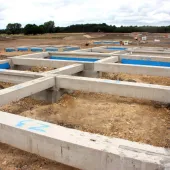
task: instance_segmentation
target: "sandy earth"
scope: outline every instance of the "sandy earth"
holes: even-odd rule
[[[138,75],[132,74],[134,75],[122,73],[117,74],[115,73],[102,73],[102,77],[100,78],[106,79],[117,80],[121,81],[136,82],[140,83],[155,84],[161,85],[170,86],[170,78],[166,77],[153,76],[143,75]]]
[[[40,157],[35,155],[31,154],[25,152],[8,146],[4,144],[0,144],[0,166],[1,170],[76,170],[75,168],[69,167],[62,164],[57,163]]]
[[[23,99],[17,102],[1,107],[0,110],[16,114],[57,124],[72,128],[78,129],[94,133],[97,133],[108,136],[112,136],[127,139],[133,141],[141,142],[149,144],[156,146],[167,147],[170,143],[168,145],[168,118],[170,118],[170,105],[164,105],[159,103],[148,101],[116,96],[103,94],[86,93],[80,92],[76,92],[72,94],[65,94],[59,103],[47,105],[47,103],[38,101],[28,98]]]
[[[87,47],[94,46],[92,42],[94,41],[90,38],[90,39],[84,36],[84,34],[72,35],[71,34],[67,36],[66,35],[62,35],[62,37],[58,37],[52,36],[54,34],[51,34],[51,36],[41,35],[43,36],[24,36],[17,38],[17,37],[9,39],[5,41],[3,40],[2,42],[0,39],[0,50],[1,52],[5,50],[3,49],[9,47],[26,46],[43,45],[77,45],[81,47],[82,48],[87,48],[85,44],[88,43],[89,43],[89,46]],[[96,35],[96,37],[99,37],[99,35]],[[93,37],[94,38],[95,38],[94,34]],[[102,34],[101,36],[103,36]]]
[[[110,95],[78,92],[74,92],[73,94],[67,94],[57,103],[51,105],[45,102],[35,100],[28,98],[0,107],[0,110],[28,117],[46,121],[67,127],[104,135],[113,137],[117,137],[134,141],[150,144],[155,146],[170,147],[170,136],[168,129],[170,117],[170,106],[154,102]],[[0,143],[0,168],[3,170],[36,170],[40,169],[45,170],[74,170],[76,169],[47,160],[35,155],[30,154]],[[84,44],[92,42],[91,38],[86,38],[90,36],[97,40],[102,39],[117,39],[121,38],[127,39],[127,36],[121,36],[104,34],[89,34],[89,36],[77,35],[75,39],[72,35],[60,37],[56,38],[55,36],[48,39],[47,38],[39,37],[39,39],[34,39],[27,37],[5,41],[0,41],[0,49],[2,50],[7,47],[29,45],[62,45],[60,44],[69,45],[78,45],[83,48],[95,46],[91,44],[88,47]],[[115,80],[137,82],[165,85],[170,86],[170,79],[168,78],[157,77],[122,74],[114,74],[104,73],[102,78],[106,78]],[[7,56],[12,56],[25,54],[28,52],[6,53],[1,51],[0,55],[0,59],[4,59]],[[6,88],[12,85],[11,84],[5,83],[0,83],[0,88]],[[30,71],[45,71],[44,68],[34,68]]]
[[[62,99],[57,103],[50,105],[46,103],[26,98],[8,105],[1,107],[0,110],[20,115],[53,123],[67,127],[104,135],[126,139],[133,141],[141,142],[154,145],[155,146],[170,147],[168,124],[170,117],[170,109],[169,105],[163,105],[153,102],[109,95],[78,92],[68,95],[64,95]],[[71,168],[46,160],[36,156],[2,144],[0,144],[0,167],[11,170],[15,168],[26,170],[39,169],[47,170],[56,169],[67,169],[71,170]]]

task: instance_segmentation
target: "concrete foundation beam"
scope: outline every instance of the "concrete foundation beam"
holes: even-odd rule
[[[0,142],[5,143],[12,146],[31,153],[36,154],[49,159],[77,168],[85,170],[164,170],[166,165],[170,162],[170,151],[164,148],[160,148],[152,146],[115,138],[111,138],[95,134],[80,131],[59,126],[53,124],[32,119],[24,117],[3,112],[0,112]]]
[[[108,57],[100,60],[94,63],[115,63],[119,61],[119,57],[117,56],[110,56],[112,57]]]
[[[144,56],[141,55],[131,55],[127,54],[125,55],[121,55],[119,56],[120,60],[123,59],[128,59],[141,60],[158,61],[166,62],[170,62],[170,57],[166,57],[162,56],[163,57],[155,56],[150,56],[149,57],[147,56],[142,55]]]
[[[11,60],[9,59],[5,60],[0,60],[0,64],[6,63],[10,63]]]
[[[54,55],[58,56],[56,55],[70,56],[81,56],[79,57],[83,56],[81,57],[88,56],[96,57],[94,56],[99,57],[108,57],[112,55],[109,53],[102,54],[93,52],[94,53],[85,52],[81,52],[75,51],[73,52],[59,52],[49,53],[49,55]]]
[[[2,69],[2,71],[0,68],[0,80],[1,82],[5,82],[17,84],[32,80],[38,78],[42,77],[42,75],[38,73],[29,72],[23,71],[7,70]]]
[[[9,56],[10,59],[17,58],[40,58],[49,57],[50,56],[48,52],[39,52],[41,53],[28,54],[20,56],[10,57]]]
[[[95,63],[94,66],[94,71],[108,72],[111,73],[119,73],[136,74],[144,75],[157,76],[170,77],[170,68],[168,67],[147,66],[133,65],[126,64],[110,63]]]
[[[41,91],[48,89],[54,86],[55,86],[55,81],[54,77],[50,77],[50,76],[48,77],[44,77],[40,78],[17,85],[1,90],[0,91],[0,99],[3,99],[1,100],[0,101],[0,106],[7,104],[11,102],[19,100],[25,97],[30,96]]]
[[[72,61],[68,61],[60,60],[60,61],[49,59],[41,59],[33,58],[35,59],[29,58],[12,58],[12,61],[14,65],[19,65],[34,66],[41,66],[46,67],[57,68],[62,67],[68,65],[74,64],[77,63]]]
[[[24,59],[20,58],[13,58],[12,61],[14,65],[18,65],[20,66],[24,65],[29,66],[40,66],[54,68],[58,68],[70,65],[77,64],[84,64],[84,70],[90,71],[94,72],[94,63],[88,62],[82,62],[66,61],[62,60],[58,61],[57,60],[41,59],[34,59],[22,58]]]
[[[49,71],[42,73],[43,74],[60,74],[71,75],[75,74],[84,70],[84,65],[82,64],[75,64],[67,66],[61,68]]]
[[[162,55],[166,54],[170,54],[170,51],[162,51],[148,50],[139,50],[135,49],[134,51],[128,50],[126,51],[131,52],[143,53],[144,55],[144,53],[157,54],[162,54]]]
[[[26,76],[12,75],[8,74],[10,75],[0,74],[0,82],[12,83],[13,84],[18,84],[33,80],[34,79],[36,78]]]
[[[170,97],[169,99],[170,93],[170,87],[168,86],[155,85],[140,83],[135,83],[120,81],[118,81],[103,79],[90,78],[80,77],[71,76],[57,75],[56,78],[57,86],[58,88],[62,88],[74,90],[78,90],[90,92],[104,93],[122,96],[149,100],[162,102],[166,103],[170,103]]]

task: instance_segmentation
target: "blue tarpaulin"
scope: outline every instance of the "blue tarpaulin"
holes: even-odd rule
[[[15,48],[6,48],[5,51],[7,52],[11,52],[16,51]]]
[[[72,57],[58,56],[51,56],[50,59],[61,60],[75,61],[79,61],[90,62],[94,62],[99,60],[100,59],[90,58],[78,58]]]
[[[147,60],[142,60],[128,59],[123,59],[122,58],[121,63],[126,64],[141,65],[156,66],[166,67],[170,67],[170,62],[155,61]]]
[[[19,51],[26,51],[30,50],[26,47],[20,47],[16,49]]]
[[[0,65],[0,69],[9,69],[10,67],[9,63],[1,63]]]
[[[31,50],[33,52],[42,52],[43,50],[43,48],[37,48],[39,47],[35,48],[37,47],[32,47]]]

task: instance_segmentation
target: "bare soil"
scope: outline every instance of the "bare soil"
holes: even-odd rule
[[[9,87],[13,86],[13,84],[12,83],[0,82],[0,89],[8,88]]]
[[[100,78],[106,79],[117,80],[121,81],[136,82],[140,83],[155,84],[161,85],[170,86],[170,78],[168,77],[152,76],[144,75],[140,75],[120,73],[116,74],[117,73],[102,73],[102,77]]]
[[[170,147],[169,135],[168,126],[170,115],[170,106],[154,102],[129,98],[110,95],[90,93],[76,92],[70,95],[64,95],[60,102],[50,105],[45,105],[29,98],[1,107],[0,110],[16,114],[57,124],[64,126],[94,133],[126,139],[133,141],[140,142],[162,147]]]
[[[36,155],[31,154],[9,146],[5,144],[0,143],[0,166],[1,170],[76,170],[76,168],[74,168],[48,160],[44,158],[42,158]]]
[[[47,67],[39,67],[35,66],[33,67],[32,67],[28,70],[26,71],[37,72],[42,72],[49,71],[53,70],[53,68]]]

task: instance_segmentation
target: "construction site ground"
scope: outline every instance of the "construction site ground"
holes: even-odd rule
[[[0,110],[3,111],[28,117],[40,120],[71,128],[112,137],[116,137],[161,147],[170,147],[170,138],[168,129],[168,125],[170,117],[170,104],[163,104],[146,100],[142,100],[130,98],[111,95],[91,93],[87,93],[79,91],[76,91],[71,94],[65,94],[58,103],[51,104],[41,101],[34,100],[29,97],[13,103],[0,107]],[[5,170],[36,170],[40,169],[45,170],[75,170],[75,169],[40,157],[14,148],[1,143],[0,144],[0,169]],[[140,76],[139,75],[119,74],[103,73],[101,78],[105,78],[115,80],[134,82],[138,82],[170,86],[170,78],[154,77],[144,75]],[[79,45],[87,48],[85,45],[88,39],[78,40],[68,40],[74,38],[69,34],[69,38],[63,37],[60,39],[61,43],[54,38],[46,39],[28,39],[24,37],[23,39],[16,39],[16,44],[10,42],[14,47],[18,42],[18,45],[32,43],[32,45],[37,44],[58,44]],[[20,52],[13,54],[5,53],[1,51],[1,55],[7,56],[12,55],[20,55],[24,53]],[[0,83],[0,88],[6,88],[12,85],[8,83]],[[7,42],[5,41],[3,48],[7,47]],[[35,71],[39,71],[41,69],[36,67]],[[0,40],[0,47],[3,44]],[[79,43],[74,42],[79,40]],[[45,71],[43,68],[41,71]]]

